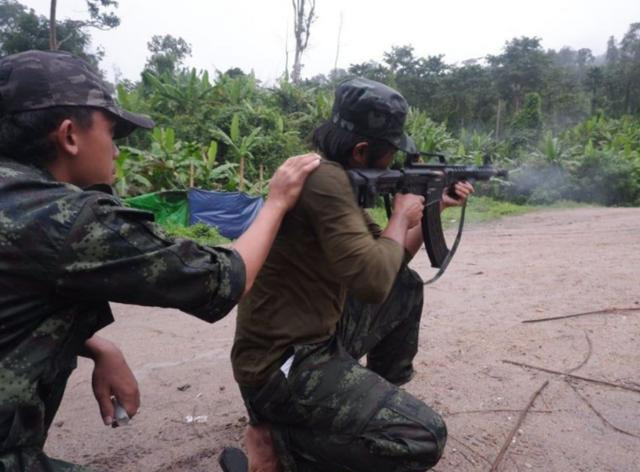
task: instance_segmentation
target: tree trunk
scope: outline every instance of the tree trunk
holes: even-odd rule
[[[337,42],[335,59],[334,64],[334,71],[337,71],[340,51],[340,47],[341,37],[343,25],[343,14],[341,10],[340,15],[340,19],[337,38]]]
[[[499,98],[498,98],[497,113],[496,120],[495,139],[496,143],[500,138],[501,124],[502,102]]]
[[[629,114],[631,114],[631,82],[632,81],[628,80],[626,82],[624,98],[624,113]]]
[[[315,18],[315,0],[298,0],[292,0],[292,4],[294,12],[294,34],[296,43],[295,46],[294,60],[291,78],[293,83],[297,85],[300,81],[302,65],[301,61],[302,55],[308,44],[310,32],[310,26]],[[309,13],[306,12],[307,1],[309,6]]]
[[[239,176],[239,180],[238,187],[239,191],[243,191],[244,189],[244,172],[245,162],[245,158],[243,155],[240,157]]]
[[[259,167],[259,190],[261,194],[263,190],[264,172],[264,168],[263,164],[260,164]]]
[[[285,36],[285,59],[284,78],[285,82],[289,83],[289,59],[288,38],[288,27],[287,25]]]
[[[51,0],[50,7],[49,30],[49,46],[50,50],[58,50],[58,44],[56,34],[56,16],[57,0]]]

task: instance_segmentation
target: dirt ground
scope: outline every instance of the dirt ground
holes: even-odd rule
[[[467,227],[457,254],[444,278],[427,288],[421,333],[421,348],[416,361],[418,374],[406,388],[444,415],[450,436],[444,456],[434,471],[488,471],[533,394],[548,380],[548,384],[525,417],[498,469],[502,471],[640,471],[640,213],[640,209],[585,208],[539,212]],[[229,358],[235,315],[211,326],[173,310],[113,305],[117,321],[101,333],[120,344],[141,385],[142,409],[129,426],[113,429],[103,427],[90,387],[91,363],[83,360],[69,381],[68,390],[46,446],[48,454],[89,466],[98,471],[220,471],[216,458],[223,445],[239,445],[247,418],[230,370]],[[581,380],[567,381],[565,377],[502,362],[508,360],[565,372],[575,368],[573,375],[619,384],[626,389]],[[614,308],[638,308],[525,325],[523,320]],[[423,251],[412,264],[424,277],[433,272]],[[201,417],[198,422],[188,422],[188,417]]]

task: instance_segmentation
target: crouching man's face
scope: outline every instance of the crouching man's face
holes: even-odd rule
[[[97,184],[113,184],[115,180],[115,161],[119,153],[118,149],[113,140],[114,130],[116,123],[109,113],[98,110],[93,110],[89,126],[83,126],[71,119],[64,120],[56,132],[59,152],[58,157],[63,159],[67,172],[67,181],[80,187],[86,187]]]

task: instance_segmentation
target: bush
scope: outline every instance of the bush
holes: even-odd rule
[[[222,236],[215,227],[212,227],[202,223],[198,223],[187,227],[172,225],[163,226],[163,228],[167,234],[174,238],[190,239],[202,245],[211,246],[221,245],[229,243],[230,240]]]

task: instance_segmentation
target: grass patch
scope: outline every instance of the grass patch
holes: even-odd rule
[[[382,228],[386,227],[388,220],[385,208],[380,207],[371,208],[366,210],[377,224]]]
[[[166,233],[175,238],[181,238],[190,239],[202,245],[212,246],[228,244],[230,240],[222,236],[216,228],[207,225],[203,223],[198,223],[191,226],[185,227],[177,225],[167,225],[162,227]]]
[[[474,196],[469,199],[465,217],[465,223],[475,223],[493,220],[507,216],[514,216],[540,209],[538,206],[526,205],[518,205],[513,203],[495,200],[489,197]],[[460,209],[455,207],[444,211],[441,216],[444,227],[449,227],[458,224],[460,215]]]
[[[601,205],[590,203],[586,203],[578,202],[570,200],[559,200],[550,204],[537,207],[540,209],[568,209],[583,208],[587,208],[592,207],[590,208],[600,207]]]

